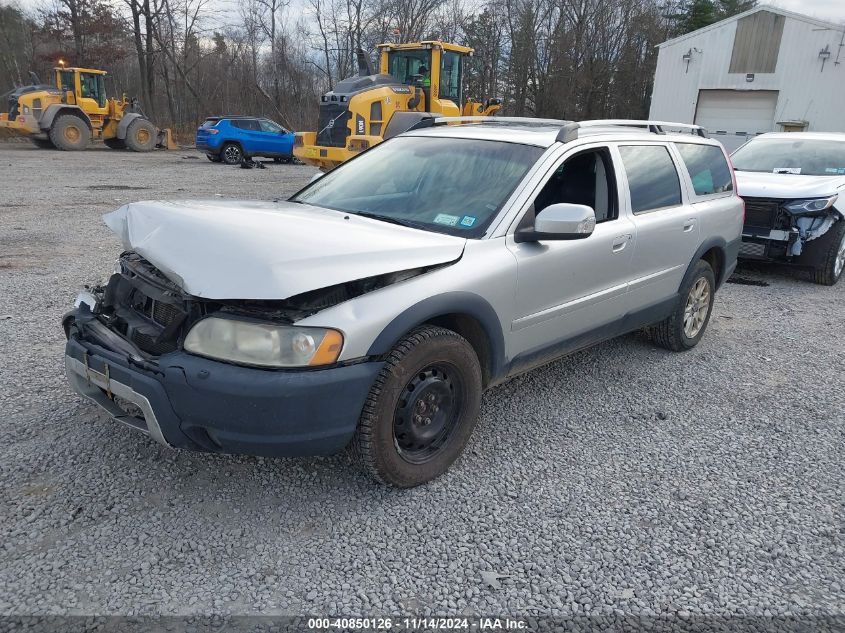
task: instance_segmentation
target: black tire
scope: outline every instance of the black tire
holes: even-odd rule
[[[157,142],[157,129],[149,120],[141,118],[137,118],[130,123],[126,132],[125,144],[131,150],[137,152],[146,152],[154,150]]]
[[[228,165],[236,165],[241,163],[244,155],[240,145],[236,143],[227,142],[222,146],[220,155],[223,162]]]
[[[36,147],[40,149],[55,149],[55,147],[50,139],[31,138],[31,140]]]
[[[669,350],[677,352],[686,351],[696,346],[706,330],[711,315],[715,292],[715,277],[711,266],[705,260],[699,260],[695,265],[691,274],[680,289],[678,303],[671,315],[663,321],[649,328],[649,333],[654,343]],[[707,291],[706,301],[701,297],[697,298],[699,290],[704,286]],[[695,321],[688,321],[692,314],[696,315]],[[696,324],[697,328],[688,326]]]
[[[116,150],[121,150],[126,149],[126,145],[125,140],[114,137],[115,138],[105,139],[104,143],[108,148]]]
[[[222,158],[219,156],[211,154],[206,154],[207,159],[212,162],[217,163],[218,163],[222,162]]]
[[[822,248],[826,249],[819,265],[812,270],[813,281],[818,284],[832,286],[839,281],[845,268],[845,220],[839,220],[829,229],[828,233],[819,238],[818,244],[809,243],[810,248]]]
[[[80,117],[73,114],[61,114],[54,121],[49,134],[50,139],[53,145],[60,150],[69,151],[75,151],[87,149],[91,139],[91,132],[86,122]]]
[[[409,333],[391,351],[365,402],[353,442],[353,449],[365,469],[380,482],[401,488],[411,488],[442,475],[462,452],[471,435],[477,419],[482,391],[481,367],[472,346],[462,337],[451,330],[432,326],[422,326]]]

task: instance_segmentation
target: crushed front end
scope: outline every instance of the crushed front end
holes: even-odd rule
[[[825,235],[837,221],[843,221],[839,213],[833,205],[837,201],[837,196],[800,200],[743,196],[745,203],[745,219],[739,258],[813,265],[810,260],[814,259],[813,241]]]
[[[63,324],[67,336],[65,367],[71,386],[119,421],[145,433],[163,445],[190,450],[272,456],[323,455],[340,451],[352,437],[364,400],[382,363],[370,360],[309,368],[267,368],[231,363],[185,352],[185,339],[193,326],[207,318],[239,319],[248,322],[287,324],[341,299],[355,288],[331,289],[285,302],[245,301],[212,301],[189,296],[137,253],[127,252],[120,257],[118,269],[106,283],[78,296],[75,309],[64,317]]]

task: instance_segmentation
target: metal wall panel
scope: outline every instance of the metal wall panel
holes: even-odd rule
[[[728,73],[775,73],[785,20],[784,16],[764,10],[742,18],[737,21],[736,32],[733,43],[732,54]]]

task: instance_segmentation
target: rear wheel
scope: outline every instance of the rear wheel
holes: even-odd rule
[[[114,137],[115,138],[104,139],[104,143],[108,148],[118,150],[125,149],[126,145],[125,140]]]
[[[53,124],[49,134],[50,139],[52,143],[56,148],[67,151],[83,150],[89,145],[91,137],[91,132],[86,122],[81,118],[73,114],[62,114],[57,117]]]
[[[45,139],[35,138],[31,138],[31,140],[36,147],[40,149],[56,149],[52,142],[49,138]]]
[[[222,148],[221,153],[222,161],[228,165],[235,165],[240,163],[243,157],[243,153],[239,145],[235,143],[226,143]]]
[[[149,120],[138,118],[131,122],[128,127],[125,142],[127,147],[132,150],[138,152],[145,152],[153,150],[155,148],[157,137],[157,131],[155,127]]]
[[[476,423],[482,390],[481,371],[477,356],[469,343],[455,332],[440,327],[424,326],[411,332],[394,347],[373,386],[363,409],[354,441],[354,447],[364,467],[378,480],[397,487],[406,488],[419,485],[444,473],[463,450]]]
[[[813,280],[819,284],[831,286],[837,283],[845,268],[845,220],[838,220],[828,232],[830,236],[824,246],[826,250],[820,265],[813,270]],[[827,234],[818,239],[825,240]]]
[[[660,346],[673,351],[686,351],[697,345],[706,330],[712,310],[715,290],[715,277],[711,267],[705,260],[698,260],[690,277],[684,282],[679,293],[680,299],[673,313],[665,320],[648,329],[653,341]]]

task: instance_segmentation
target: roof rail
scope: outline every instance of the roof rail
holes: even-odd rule
[[[586,128],[592,127],[615,126],[641,128],[647,128],[649,132],[657,134],[666,134],[664,128],[675,128],[688,129],[691,133],[702,137],[707,138],[707,131],[699,125],[676,122],[658,121],[650,120],[606,119],[598,119],[579,122],[580,126]]]
[[[582,128],[613,126],[635,128],[645,128],[648,132],[656,134],[666,134],[664,127],[689,129],[691,133],[707,139],[707,131],[699,125],[672,122],[639,120],[615,119],[591,120],[578,122],[555,119],[520,117],[463,116],[449,117],[439,117],[432,115],[423,116],[406,130],[407,131],[436,126],[460,123],[473,123],[523,125],[530,126],[542,125],[559,128],[556,141],[563,143],[572,142],[578,138],[578,130]]]

